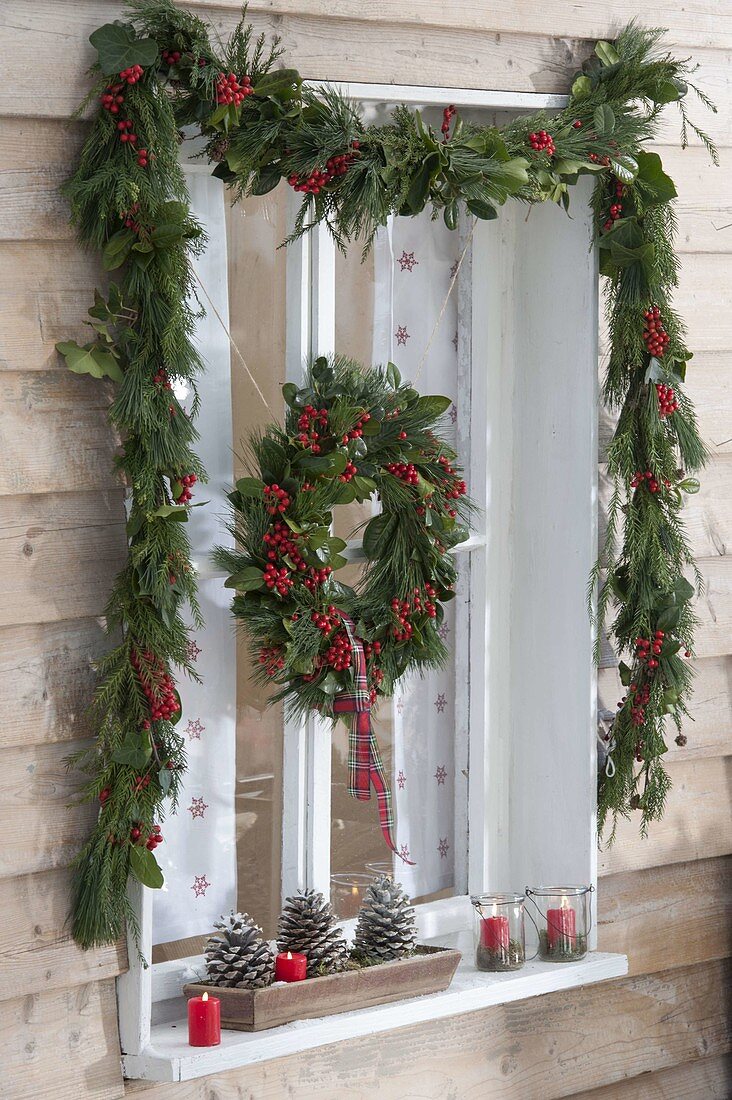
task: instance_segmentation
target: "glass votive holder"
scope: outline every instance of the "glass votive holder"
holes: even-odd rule
[[[582,959],[587,954],[590,925],[590,903],[592,886],[544,886],[526,889],[526,895],[535,905],[538,917],[539,946],[538,955],[542,960],[556,962],[570,962]]]
[[[366,870],[371,875],[372,879],[378,878],[384,876],[394,877],[394,860],[382,860],[380,861],[370,861],[365,863]]]
[[[356,872],[331,874],[331,904],[338,920],[347,920],[357,916],[363,899],[368,888],[374,881],[374,875],[370,873]]]
[[[473,920],[476,968],[482,971],[501,972],[517,970],[524,966],[525,958],[524,895],[509,893],[497,893],[471,896],[474,915]]]

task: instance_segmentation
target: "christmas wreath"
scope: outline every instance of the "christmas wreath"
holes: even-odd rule
[[[518,117],[503,128],[474,126],[447,105],[439,134],[403,105],[385,125],[365,126],[355,106],[333,89],[306,88],[295,70],[275,67],[281,52],[241,22],[226,46],[212,45],[205,22],[166,0],[139,0],[129,5],[130,19],[105,25],[90,36],[98,54],[91,94],[99,107],[74,175],[65,187],[80,240],[122,277],[91,309],[92,340],[58,345],[71,370],[113,380],[117,387],[109,417],[124,439],[118,465],[130,493],[129,558],[111,593],[106,620],[116,643],[99,664],[96,743],[75,760],[89,774],[83,796],[100,803],[99,821],[78,860],[73,933],[82,946],[113,941],[123,928],[128,874],[153,887],[163,882],[154,856],[167,797],[175,802],[185,763],[173,669],[195,676],[180,606],[186,601],[199,613],[185,530],[194,484],[205,475],[194,453],[195,426],[174,395],[176,379],[193,386],[201,365],[192,344],[192,256],[202,245],[201,229],[192,219],[178,158],[180,127],[193,126],[206,137],[206,154],[235,196],[266,193],[283,180],[304,196],[295,234],[324,221],[342,249],[358,238],[366,248],[390,215],[414,215],[428,206],[454,228],[461,208],[474,218],[494,218],[506,200],[569,204],[570,188],[582,175],[593,174],[597,246],[606,283],[610,344],[604,398],[619,415],[607,458],[614,485],[605,548],[591,585],[601,578],[600,617],[613,607],[612,627],[627,690],[609,736],[613,766],[600,771],[599,822],[640,808],[642,827],[661,815],[670,780],[662,764],[667,716],[680,728],[692,677],[684,656],[693,653],[695,568],[681,520],[682,495],[698,488],[692,476],[705,459],[690,401],[682,389],[690,353],[671,301],[679,266],[674,250],[674,186],[656,153],[646,151],[665,103],[681,109],[683,145],[690,126],[716,157],[711,140],[688,121],[684,99],[692,85],[690,65],[658,50],[661,32],[630,24],[613,42],[600,42],[571,84],[570,104],[561,112]],[[259,485],[236,489],[243,556],[232,561],[237,609],[265,650],[261,674],[273,673],[293,706],[328,711],[331,685],[342,686],[348,647],[329,658],[307,600],[321,597],[299,583],[294,599],[281,559],[323,571],[338,562],[338,544],[326,530],[330,507],[350,493],[364,498],[376,484],[385,510],[364,531],[370,565],[359,597],[338,593],[348,642],[358,653],[352,694],[356,708],[371,691],[388,692],[401,670],[438,661],[442,653],[429,613],[448,592],[451,565],[442,552],[458,535],[467,504],[460,494],[446,516],[445,491],[455,459],[430,428],[437,414],[390,377],[336,360],[311,372],[312,398],[288,391],[293,407],[285,430],[272,429],[255,447]],[[402,564],[420,592],[421,611],[400,585],[393,584]],[[318,433],[323,408],[328,433],[321,453],[298,437]],[[405,535],[413,527],[423,562],[405,556]],[[330,370],[347,392],[325,396]],[[297,532],[285,518],[317,522],[317,527]],[[263,557],[264,534],[281,541]],[[407,436],[389,450],[398,423]]]

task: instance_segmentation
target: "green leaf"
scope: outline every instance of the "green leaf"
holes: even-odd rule
[[[245,568],[225,580],[225,587],[231,589],[235,589],[239,591],[251,591],[262,588],[264,584],[262,570],[257,567],[251,566]]]
[[[114,355],[110,352],[96,344],[90,344],[82,347],[72,341],[55,344],[56,350],[65,357],[68,368],[73,372],[79,374],[89,374],[96,378],[109,377],[117,382],[122,382],[124,375]]]
[[[580,75],[574,81],[571,88],[571,94],[573,99],[580,101],[588,97],[592,92],[592,83],[589,77],[585,75]]]
[[[236,481],[236,488],[243,498],[256,499],[263,499],[264,495],[264,482],[259,479],[251,477],[245,477]]]
[[[397,525],[397,519],[395,515],[382,514],[371,519],[364,530],[363,541],[363,551],[369,559],[374,560],[382,556],[386,550]]]
[[[695,590],[692,584],[684,577],[680,575],[675,582],[673,591],[676,599],[680,602],[685,602],[692,599],[695,594]]]
[[[430,395],[420,397],[416,403],[415,410],[418,416],[435,420],[450,408],[452,402],[451,398],[439,395]]]
[[[322,683],[318,685],[325,694],[331,696],[339,692],[340,686],[339,680],[334,672],[329,672],[326,676]]]
[[[150,241],[155,249],[167,249],[180,242],[185,237],[185,232],[184,227],[178,224],[166,223],[157,226],[150,235]]]
[[[261,196],[266,194],[273,190],[278,184],[282,177],[279,168],[272,166],[268,166],[259,170],[254,177],[250,187],[251,194]]]
[[[188,517],[188,509],[183,505],[163,505],[151,513],[153,517],[173,520],[181,522],[187,521]]]
[[[334,505],[340,505],[352,503],[356,499],[357,491],[352,482],[340,483],[333,501]]]
[[[289,381],[282,386],[282,391],[283,397],[287,405],[291,408],[297,408],[295,400],[299,390],[296,384]]]
[[[685,96],[688,89],[687,85],[681,81],[664,80],[659,83],[656,89],[651,91],[650,95],[653,102],[658,105],[666,104],[680,100]]]
[[[673,180],[664,172],[660,156],[654,152],[638,152],[637,157],[638,171],[637,182],[643,185],[645,202],[651,204],[667,202],[677,197],[677,192]]]
[[[458,224],[459,210],[457,201],[453,199],[444,207],[443,217],[446,227],[451,230],[455,230]]]
[[[143,885],[151,889],[161,889],[164,883],[164,876],[153,854],[147,847],[140,845],[135,845],[130,848],[130,871]]]
[[[397,390],[401,383],[401,375],[398,369],[394,363],[388,362],[386,369],[386,379],[392,389]]]
[[[170,769],[166,767],[159,769],[158,776],[158,780],[164,796],[168,794],[170,790],[172,778],[172,774]]]
[[[102,254],[103,268],[108,271],[120,267],[126,260],[135,241],[135,235],[131,230],[125,228],[118,231],[109,238],[104,247]]]
[[[262,75],[254,87],[254,91],[257,96],[272,97],[286,101],[297,95],[302,82],[299,72],[295,69],[278,69]]]
[[[632,680],[632,670],[624,661],[620,661],[619,666],[618,666],[621,683],[624,687],[628,687]]]
[[[614,46],[608,41],[601,40],[597,42],[595,49],[595,53],[602,63],[606,66],[616,65],[620,62],[621,58]]]
[[[627,154],[623,154],[611,159],[610,165],[615,175],[624,183],[631,183],[635,180],[638,170],[638,163],[634,158]]]
[[[679,482],[677,487],[683,492],[692,495],[698,493],[700,488],[700,484],[698,480],[694,478],[686,478]]]
[[[681,608],[675,604],[663,609],[660,613],[657,619],[657,628],[667,631],[677,626],[681,616]]]
[[[122,70],[136,64],[140,65],[144,68],[154,64],[158,55],[158,45],[153,38],[137,39],[134,28],[129,24],[116,22],[102,25],[90,35],[89,40],[98,52],[100,68],[104,75],[119,74]]]
[[[120,746],[112,753],[112,760],[117,763],[128,766],[137,770],[144,768],[151,756],[151,750],[147,737],[143,741],[139,735],[128,735]]]
[[[594,125],[598,135],[607,137],[613,133],[615,126],[615,116],[611,107],[605,103],[596,107],[593,114]]]
[[[470,199],[466,201],[467,210],[480,220],[493,220],[498,217],[498,213],[495,207],[489,203],[479,199]]]
[[[440,168],[440,161],[437,153],[430,153],[425,159],[413,177],[407,194],[406,203],[407,208],[414,214],[421,212],[429,197],[430,187]]]

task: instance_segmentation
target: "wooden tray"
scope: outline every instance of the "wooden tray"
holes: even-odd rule
[[[449,986],[461,957],[458,950],[419,946],[416,954],[408,958],[351,971],[253,990],[230,988],[201,983],[186,984],[183,991],[186,997],[199,996],[205,992],[220,999],[222,1027],[235,1030],[260,1031],[300,1019],[316,1018],[441,991]]]

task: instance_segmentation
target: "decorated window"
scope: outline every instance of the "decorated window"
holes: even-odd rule
[[[341,255],[323,226],[283,250],[298,203],[283,189],[229,206],[220,183],[189,156],[185,168],[194,213],[205,226],[209,245],[195,263],[198,294],[206,310],[196,334],[208,368],[200,384],[200,452],[211,479],[205,494],[212,499],[190,525],[206,627],[192,631],[191,653],[203,680],[181,687],[189,768],[179,810],[166,826],[165,887],[155,895],[153,936],[157,961],[195,954],[221,912],[245,909],[273,935],[282,898],[305,885],[322,890],[343,920],[354,916],[374,870],[389,870],[418,904],[420,917],[436,934],[462,922],[469,893],[483,890],[514,869],[517,836],[542,832],[545,824],[515,792],[536,767],[545,776],[551,742],[556,762],[580,729],[588,748],[584,763],[588,804],[581,801],[555,872],[560,878],[591,882],[592,720],[591,639],[579,581],[593,559],[593,375],[579,364],[595,355],[596,281],[593,258],[587,249],[588,221],[580,217],[570,229],[556,208],[485,224],[466,217],[456,233],[428,214],[391,220],[363,261],[357,249]],[[269,692],[251,681],[251,649],[233,630],[226,573],[211,562],[210,548],[226,539],[227,494],[244,471],[246,437],[283,414],[282,384],[300,382],[308,360],[336,352],[366,364],[392,362],[421,392],[449,398],[446,418],[478,507],[468,540],[455,547],[459,582],[438,629],[450,652],[445,667],[409,677],[376,710],[374,725],[394,810],[396,855],[383,843],[376,798],[358,802],[348,792],[349,731],[345,722],[286,720],[282,705],[268,706]],[[539,612],[556,616],[557,572],[550,567],[553,535],[557,562],[575,561],[566,583],[584,627],[571,629],[584,691],[554,719],[545,706],[558,665],[552,672]],[[545,372],[566,399],[580,407],[579,378],[585,387],[584,464],[575,462],[583,433],[561,431],[536,392],[536,359],[555,364]],[[335,510],[333,533],[344,540],[349,563],[340,575],[350,584],[363,568],[362,535],[376,505],[354,501]],[[561,523],[554,500],[542,529],[537,518],[552,492],[548,473],[554,463],[561,479],[578,480]],[[384,117],[389,108],[363,87],[364,108],[371,118]],[[532,689],[524,693],[511,669],[518,649]],[[441,114],[421,91],[426,121],[439,126]],[[485,121],[486,108],[467,106],[466,114]],[[538,450],[541,433],[549,433],[549,457]],[[564,545],[571,522],[574,546]],[[570,341],[566,317],[574,317]]]

